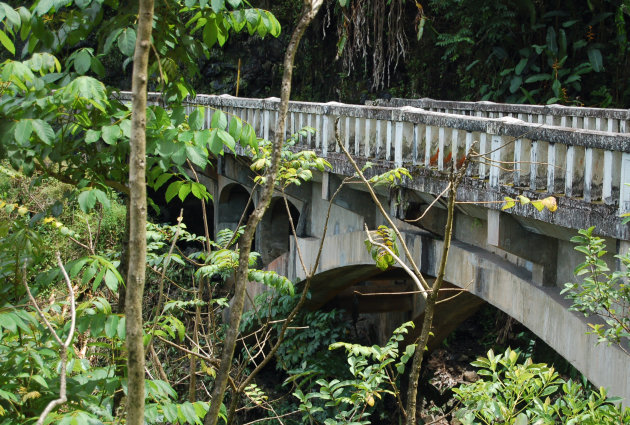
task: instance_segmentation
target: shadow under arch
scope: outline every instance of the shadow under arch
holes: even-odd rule
[[[290,241],[293,236],[291,226],[289,219],[289,214],[296,229],[300,217],[300,213],[297,207],[291,201],[287,200],[289,208],[288,213],[284,198],[275,196],[272,200],[259,225],[260,237],[259,251],[261,254],[263,264],[268,264],[276,258],[289,251],[290,247]]]
[[[245,225],[246,221],[255,208],[253,198],[250,202],[250,191],[243,186],[237,183],[230,183],[223,188],[218,198],[217,207],[217,221],[216,232],[227,228],[234,231],[237,227],[239,222],[243,218],[241,225]]]
[[[169,182],[156,191],[149,187],[147,189],[147,197],[151,199],[160,210],[157,216],[157,221],[161,223],[166,223],[172,225],[176,225],[181,210],[183,209],[183,222],[189,232],[199,236],[205,235],[205,230],[201,200],[191,193],[182,201],[177,195],[167,203],[165,197]],[[212,200],[208,199],[206,202],[206,215],[209,234],[212,237],[214,233],[214,205]]]
[[[311,297],[306,306],[310,309],[325,309],[340,308],[349,312],[356,321],[359,314],[369,314],[374,316],[367,320],[366,324],[375,328],[372,333],[377,338],[373,343],[383,344],[388,340],[394,330],[404,322],[413,321],[416,327],[409,332],[405,344],[411,343],[419,336],[424,318],[425,303],[417,288],[411,279],[402,268],[395,267],[382,271],[372,264],[359,264],[335,268],[316,274],[311,281]],[[439,299],[440,304],[434,313],[433,330],[434,336],[429,342],[429,348],[433,349],[464,321],[485,304],[484,300],[445,281]],[[428,283],[432,284],[434,278],[426,276]]]

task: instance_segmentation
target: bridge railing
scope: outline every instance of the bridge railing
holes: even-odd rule
[[[630,211],[630,188],[623,183],[630,182],[630,134],[589,129],[580,129],[531,122],[508,116],[493,118],[429,111],[411,106],[389,107],[328,103],[290,102],[287,126],[287,136],[306,126],[315,127],[316,133],[300,140],[300,144],[306,148],[320,150],[325,157],[330,152],[339,152],[334,133],[335,123],[338,119],[341,140],[354,155],[373,160],[392,161],[395,166],[409,166],[418,165],[437,170],[446,170],[452,160],[458,166],[475,141],[475,150],[483,154],[482,160],[471,166],[467,174],[471,178],[486,181],[489,188],[499,190],[503,185],[610,205],[618,205],[621,212]],[[230,96],[200,95],[188,102],[190,106],[199,105],[208,107],[206,121],[209,126],[214,108],[240,117],[253,125],[258,135],[268,139],[273,137],[279,103],[278,98],[258,99],[237,98]]]
[[[545,106],[539,105],[507,104],[483,101],[475,102],[442,101],[427,98],[419,99],[410,99],[393,98],[389,99],[379,99],[375,101],[365,102],[375,106],[396,107],[412,106],[430,111],[491,118],[499,118],[508,116],[520,119],[526,122],[581,129],[605,131],[611,133],[630,133],[630,110],[624,109],[609,109],[582,107],[574,107],[554,104]]]

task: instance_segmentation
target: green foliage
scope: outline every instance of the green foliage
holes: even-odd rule
[[[303,182],[312,180],[312,170],[315,169],[322,172],[328,169],[332,169],[330,163],[317,155],[314,151],[301,151],[295,152],[293,148],[300,138],[306,137],[315,132],[314,128],[307,127],[294,134],[283,144],[281,155],[281,161],[277,175],[276,184],[284,189],[290,185],[295,185],[299,186]],[[252,150],[253,158],[251,168],[253,172],[261,173],[271,165],[271,157],[272,143],[269,141],[262,141],[259,148]],[[256,183],[263,184],[265,178],[258,174],[255,179]]]
[[[589,333],[598,335],[598,342],[616,343],[627,352],[628,348],[627,342],[630,337],[630,288],[627,283],[630,276],[630,253],[614,256],[620,261],[620,270],[611,272],[603,257],[606,253],[604,240],[594,235],[594,227],[579,230],[579,236],[572,237],[571,241],[579,245],[573,249],[585,255],[585,261],[575,268],[574,273],[577,277],[583,276],[580,283],[566,283],[562,293],[568,293],[567,297],[573,301],[572,309],[581,312],[587,316],[597,316],[602,319],[605,323],[589,324],[592,329]]]
[[[338,358],[330,355],[327,348],[346,334],[348,327],[342,311],[334,309],[330,311],[302,311],[298,312],[292,323],[291,327],[286,330],[285,337],[276,354],[276,368],[283,370],[289,374],[288,382],[299,382],[300,386],[308,385],[315,376],[328,376],[338,369]],[[242,324],[243,331],[255,328],[259,320],[276,322],[273,326],[277,333],[283,324],[281,320],[287,317],[298,302],[299,297],[289,293],[281,294],[276,292],[266,291],[256,297],[254,304],[256,308],[244,313]]]
[[[319,390],[305,394],[300,388],[294,392],[294,396],[300,401],[300,411],[304,413],[302,419],[304,423],[308,421],[320,421],[326,424],[370,424],[368,418],[377,399],[381,399],[383,394],[398,395],[397,379],[404,371],[405,365],[415,352],[416,345],[408,345],[404,351],[400,351],[398,345],[404,338],[404,334],[408,332],[408,328],[414,326],[412,322],[407,322],[395,330],[392,336],[384,347],[375,346],[369,347],[341,342],[332,344],[329,349],[345,348],[349,370],[354,379],[343,380],[335,379],[329,381],[325,379],[316,380]]]
[[[412,177],[407,168],[401,167],[400,167],[387,171],[379,175],[374,176],[369,179],[369,183],[375,186],[383,185],[387,185],[393,187],[401,183],[403,178],[406,177],[411,180]],[[373,164],[371,162],[367,162],[363,167],[362,172],[372,167]]]
[[[52,327],[61,335],[68,335],[71,320],[60,268],[51,262],[52,253],[62,247],[65,267],[77,292],[76,333],[68,354],[68,401],[49,416],[46,423],[113,423],[120,420],[119,396],[127,391],[124,369],[125,316],[114,310],[125,284],[118,267],[126,214],[116,192],[128,193],[128,164],[132,108],[115,94],[126,87],[109,87],[105,82],[106,66],[122,57],[115,72],[124,72],[133,57],[136,41],[137,3],[120,7],[117,1],[73,0],[69,1],[35,0],[29,8],[0,2],[0,226],[0,362],[0,423],[33,423],[45,406],[59,395],[59,346],[29,307],[24,284],[28,284]],[[189,77],[199,74],[199,58],[209,58],[214,45],[222,46],[232,33],[245,32],[263,37],[280,35],[280,24],[270,12],[253,8],[242,0],[184,0],[156,3],[149,83],[163,93],[160,103],[148,106],[146,127],[148,184],[156,189],[166,184],[167,199],[193,197],[210,200],[206,187],[190,179],[184,167],[208,168],[216,157],[235,151],[236,143],[258,150],[258,141],[251,125],[234,116],[183,102],[188,95],[195,95]],[[145,343],[153,336],[183,344],[188,325],[187,308],[226,306],[226,298],[217,297],[205,302],[199,293],[179,286],[173,278],[192,277],[187,263],[212,269],[198,275],[204,284],[212,277],[233,271],[239,253],[212,243],[216,251],[186,255],[179,251],[168,254],[175,232],[186,242],[206,242],[181,228],[149,226],[148,268],[165,278],[147,282],[149,286],[168,281],[178,288],[168,295],[191,294],[168,302],[145,322]],[[146,423],[199,423],[208,410],[208,402],[181,403],[175,390],[166,381],[146,380]],[[251,270],[249,277],[291,294],[294,286],[288,280],[270,272]],[[65,182],[63,193],[40,200],[37,191],[47,192],[52,179]],[[257,255],[250,256],[250,267],[258,263]],[[168,260],[176,264],[173,271],[166,270]],[[22,191],[14,190],[19,179]]]
[[[549,210],[551,212],[555,212],[557,209],[557,202],[555,197],[551,196],[538,200],[531,200],[523,195],[519,195],[515,198],[505,196],[501,210],[506,210],[514,207],[518,202],[522,205],[531,205],[536,208],[539,212],[545,209]]]
[[[630,423],[630,409],[623,410],[618,404],[619,399],[607,398],[606,391],[602,388],[598,391],[585,390],[583,386],[570,380],[563,381],[555,370],[545,364],[537,364],[528,359],[522,363],[518,363],[519,353],[508,348],[505,353],[496,355],[490,350],[486,358],[482,357],[471,364],[479,368],[478,374],[483,378],[474,383],[461,385],[454,390],[456,398],[463,404],[454,414],[464,425],[501,423],[517,425],[538,424],[621,424]]]
[[[396,261],[392,253],[397,256],[399,255],[396,239],[397,239],[394,230],[382,225],[374,231],[370,231],[370,238],[365,240],[365,244],[366,248],[376,263],[376,266],[383,271],[395,265]]]

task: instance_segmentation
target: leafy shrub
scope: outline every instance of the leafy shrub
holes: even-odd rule
[[[453,415],[465,425],[498,423],[520,425],[534,424],[543,425],[560,423],[570,425],[584,424],[589,425],[613,424],[617,425],[630,423],[630,409],[623,409],[617,404],[621,399],[607,398],[605,389],[594,391],[586,388],[586,384],[582,385],[571,380],[564,381],[552,367],[542,363],[533,363],[531,358],[519,363],[519,353],[508,348],[504,354],[495,355],[492,350],[488,351],[487,357],[481,357],[471,364],[479,368],[478,373],[482,379],[470,384],[463,384],[454,390],[456,397],[463,405]]]
[[[603,320],[605,324],[588,324],[592,329],[590,333],[597,334],[599,342],[616,343],[628,354],[628,338],[630,338],[630,287],[628,283],[630,276],[630,253],[614,256],[621,262],[621,270],[612,272],[602,257],[607,253],[603,239],[593,235],[594,227],[579,230],[579,236],[574,237],[570,240],[579,245],[574,248],[585,255],[585,261],[576,267],[574,272],[576,276],[584,276],[582,283],[566,283],[562,293],[568,293],[568,297],[573,301],[572,309],[581,312],[587,316],[597,316]]]

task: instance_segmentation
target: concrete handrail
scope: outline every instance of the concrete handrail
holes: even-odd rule
[[[505,185],[611,205],[618,205],[621,212],[630,211],[630,188],[623,183],[630,182],[630,134],[596,130],[607,113],[600,109],[601,116],[583,116],[582,121],[588,128],[571,128],[565,125],[551,125],[540,122],[535,123],[508,116],[498,118],[429,111],[411,106],[393,107],[333,103],[290,102],[287,129],[288,136],[304,126],[314,127],[317,131],[314,135],[299,139],[299,143],[307,148],[320,150],[324,156],[330,151],[339,151],[334,135],[334,123],[338,118],[341,137],[346,147],[356,155],[369,159],[392,161],[395,166],[421,165],[440,171],[449,167],[449,162],[460,163],[476,140],[476,152],[485,153],[484,160],[469,168],[468,177],[488,181],[490,187],[498,190]],[[227,95],[198,95],[186,101],[191,108],[195,105],[209,107],[206,122],[209,126],[212,109],[220,109],[237,116],[253,125],[258,135],[268,139],[273,136],[279,98],[260,99],[238,98]],[[544,111],[565,110],[572,113],[578,108],[552,107],[536,107]],[[562,115],[559,122],[565,123],[576,118]],[[159,102],[159,94],[151,94],[151,101]],[[610,115],[621,117],[621,110],[613,111]]]
[[[431,111],[495,118],[506,116],[517,117],[525,121],[563,127],[595,129],[602,131],[625,133],[630,132],[630,109],[611,109],[567,106],[555,104],[549,105],[533,105],[497,103],[485,101],[474,102],[444,101],[426,98],[418,99],[410,99],[393,98],[365,102],[377,106],[399,107],[412,106]]]

